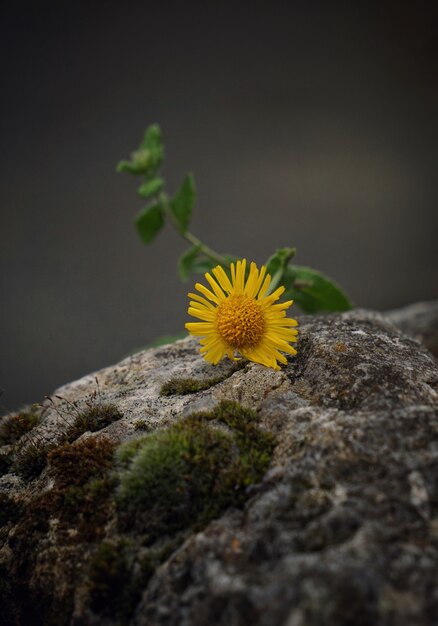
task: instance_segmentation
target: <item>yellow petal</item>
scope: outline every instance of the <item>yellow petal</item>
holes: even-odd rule
[[[222,289],[227,293],[231,293],[233,289],[232,285],[222,266],[218,265],[212,271],[219,283]]]
[[[219,304],[219,300],[217,296],[213,293],[206,287],[200,283],[196,283],[195,288],[199,291],[211,301],[217,304]]]
[[[205,277],[209,283],[215,294],[220,301],[221,301],[226,297],[224,293],[217,282],[216,281],[209,273],[205,273]]]
[[[188,293],[188,297],[193,299],[202,304],[208,308],[213,309],[215,308],[213,304],[201,296],[197,294],[193,293]]]
[[[212,312],[205,309],[202,310],[197,308],[192,307],[188,307],[188,314],[199,319],[212,322],[215,318],[215,314]]]

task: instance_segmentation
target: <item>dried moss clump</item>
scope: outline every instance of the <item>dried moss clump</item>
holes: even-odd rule
[[[31,480],[39,476],[46,466],[48,452],[54,448],[55,444],[48,443],[44,440],[32,440],[28,445],[18,450],[14,461],[12,465],[12,470],[26,480]]]
[[[8,473],[13,462],[12,458],[10,454],[6,454],[2,453],[0,455],[0,476],[1,476]]]
[[[15,415],[4,417],[0,425],[0,446],[9,445],[13,447],[7,452],[0,455],[0,475],[11,471],[16,473],[26,480],[30,480],[38,476],[46,465],[47,452],[52,446],[47,444],[45,440],[39,436],[35,436],[29,434],[41,421],[40,416],[35,412],[22,412]]]
[[[18,414],[4,417],[0,425],[0,446],[16,443],[23,435],[29,432],[39,423],[40,419],[36,414],[28,412],[23,412]]]
[[[56,480],[56,484],[58,488],[68,488],[80,486],[91,480],[103,478],[112,467],[115,444],[106,438],[96,439],[91,437],[83,441],[73,444],[67,443],[60,446],[48,453],[49,470]]]
[[[15,582],[13,593],[10,597],[10,607],[19,606],[20,618],[12,623],[35,624],[70,624],[74,594],[84,561],[84,549],[69,551],[69,563],[64,564],[58,550],[48,551],[45,543],[48,531],[52,527],[55,544],[68,547],[69,542],[86,546],[102,541],[107,523],[114,511],[112,468],[115,444],[107,439],[90,438],[74,444],[62,444],[51,450],[47,456],[48,471],[55,480],[52,488],[31,499],[23,507],[14,532],[14,557],[9,574]],[[56,567],[61,567],[65,576],[63,588],[54,593],[51,585]],[[38,558],[44,555],[47,571],[38,570]],[[57,524],[50,525],[55,519]]]
[[[82,566],[83,556],[81,550],[71,553],[71,561],[66,569],[68,584],[61,597],[53,594],[45,576],[39,577],[35,574],[37,554],[44,554],[56,567],[59,556],[56,550],[49,554],[45,549],[44,542],[52,520],[56,519],[56,524],[53,528],[58,541],[89,544],[102,539],[105,532],[105,526],[114,509],[113,500],[114,479],[111,474],[115,444],[107,439],[90,438],[75,444],[63,444],[53,448],[47,455],[48,471],[55,480],[52,488],[31,499],[23,506],[18,519],[13,508],[12,513],[18,523],[14,531],[14,558],[9,576],[16,581],[11,601],[11,607],[18,603],[22,617],[16,623],[55,624],[68,623],[72,608],[71,604],[76,582],[76,574]],[[61,603],[63,614],[59,614]]]
[[[5,494],[0,494],[0,527],[9,522],[14,522],[18,519],[20,512],[21,507],[19,503],[15,500],[9,496]]]
[[[96,432],[104,428],[113,422],[121,419],[123,415],[114,404],[98,404],[94,405],[91,405],[77,415],[73,423],[68,429],[66,434],[66,438],[70,443],[86,432]]]
[[[215,411],[191,416],[163,431],[159,431],[121,448],[119,458],[128,469],[121,473],[118,500],[121,520],[126,524],[141,525],[151,541],[158,537],[187,527],[204,525],[228,506],[241,504],[245,498],[246,487],[261,479],[269,464],[274,446],[273,438],[259,429],[256,423],[256,415],[234,403],[228,402],[220,405]]]
[[[53,515],[61,519],[63,524],[74,526],[79,537],[89,541],[102,537],[104,526],[112,509],[112,494],[115,484],[115,479],[111,473],[113,462],[115,444],[107,439],[90,438],[86,440],[75,444],[64,444],[56,447],[47,454],[48,470],[55,480],[54,488],[47,495],[46,516]],[[34,517],[38,517],[38,512],[35,508]],[[38,503],[33,503],[34,509]]]
[[[111,505],[111,495],[114,488],[114,479],[111,474],[115,445],[107,439],[90,439],[76,444],[64,444],[51,449],[46,458],[49,466],[49,472],[55,480],[55,486],[43,495],[30,501],[26,507],[24,516],[20,523],[19,535],[27,540],[35,541],[34,533],[46,532],[48,520],[53,516],[59,518],[68,527],[73,524],[80,536],[89,539],[102,533]]]

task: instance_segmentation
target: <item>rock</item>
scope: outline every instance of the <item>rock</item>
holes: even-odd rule
[[[431,626],[438,622],[438,369],[433,356],[415,340],[402,334],[385,316],[364,310],[344,314],[301,318],[298,354],[278,373],[255,364],[221,362],[215,369],[200,359],[197,342],[190,338],[142,353],[64,387],[37,409],[39,423],[14,444],[5,444],[0,451],[5,456],[0,483],[0,624],[95,624],[145,626],[345,626]]]
[[[438,356],[438,300],[412,304],[397,310],[386,312],[384,316],[405,333],[405,334],[414,338],[425,346],[436,356]]]

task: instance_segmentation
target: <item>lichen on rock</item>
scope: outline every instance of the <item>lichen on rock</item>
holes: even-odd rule
[[[89,624],[152,626],[254,625],[259,626],[372,626],[431,626],[438,622],[438,367],[432,355],[381,316],[364,310],[338,315],[302,318],[298,354],[278,373],[252,363],[239,371],[225,361],[216,370],[202,361],[193,338],[142,352],[96,374],[68,384],[45,402],[31,435],[44,460],[38,472],[17,471],[19,457],[25,465],[26,434],[13,443],[3,441],[0,483],[0,624],[72,625]],[[172,379],[201,381],[199,390],[184,394],[162,395],[162,386]],[[99,403],[113,410],[94,410],[88,421],[77,417],[95,395],[99,384]],[[79,407],[79,412],[68,416],[69,406]],[[217,378],[213,387],[201,382]]]

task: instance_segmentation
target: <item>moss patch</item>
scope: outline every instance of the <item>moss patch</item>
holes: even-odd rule
[[[149,580],[154,574],[157,568],[171,556],[183,542],[185,535],[181,534],[177,534],[172,537],[166,537],[163,542],[158,542],[152,547],[145,550],[139,559],[139,564],[141,573],[141,577],[144,587],[144,588]]]
[[[89,561],[88,570],[88,578],[90,602],[91,609],[99,615],[110,616],[113,620],[116,616],[120,622],[127,623],[133,608],[139,599],[141,593],[140,578],[135,579],[131,572],[133,559],[132,548],[128,541],[122,539],[115,542],[103,541]]]
[[[39,476],[46,466],[48,452],[54,448],[55,444],[46,443],[44,439],[40,441],[35,440],[17,451],[11,470],[19,475],[26,480],[31,480]]]
[[[112,511],[112,496],[115,485],[115,478],[111,473],[116,445],[107,438],[97,439],[91,437],[87,440],[72,444],[63,444],[48,454],[49,472],[55,479],[54,498],[53,508],[64,524],[74,526],[77,533],[77,538],[86,541],[93,541],[101,538],[104,533],[104,527]]]
[[[222,375],[205,379],[185,378],[172,378],[163,385],[160,391],[160,395],[164,396],[179,395],[185,395],[209,389],[209,388],[222,382],[238,371],[242,369],[247,365],[247,361],[242,360],[234,363],[232,369]]]
[[[98,404],[89,406],[75,417],[73,424],[67,429],[66,436],[67,441],[71,442],[86,432],[96,432],[104,428],[113,422],[121,419],[123,415],[114,404]]]
[[[38,415],[28,412],[23,412],[15,415],[4,417],[0,425],[0,446],[10,444],[14,444],[25,434],[29,432],[39,423],[40,419]]]
[[[89,480],[101,478],[107,473],[112,466],[115,444],[106,438],[96,439],[91,437],[83,441],[72,444],[68,443],[59,446],[48,454],[49,468],[50,473],[56,478],[56,483],[59,488],[65,488],[82,485]]]
[[[9,454],[0,453],[0,476],[9,473],[11,465],[12,465],[13,461],[11,455]]]
[[[20,607],[21,623],[50,624],[70,623],[73,598],[87,548],[81,549],[78,544],[88,546],[103,539],[106,525],[114,511],[113,493],[115,485],[112,469],[115,444],[107,439],[90,438],[74,444],[65,443],[53,448],[46,456],[48,471],[54,479],[54,487],[22,505],[20,509],[13,508],[14,503],[8,502],[8,516],[18,522],[14,530],[14,557],[9,575],[10,579],[15,581],[11,605]],[[55,593],[56,583],[50,579],[63,557],[61,547],[69,554],[69,562],[62,566],[64,581],[62,588]],[[57,547],[48,551],[46,543],[49,531],[53,533],[52,540]],[[40,558],[46,559],[41,578],[36,574]]]
[[[87,407],[87,409],[77,415],[62,437],[62,442],[68,442],[60,445],[49,442],[42,438],[37,438],[27,441],[25,445],[19,446],[15,454],[15,458],[12,464],[12,470],[26,480],[31,480],[39,476],[47,464],[49,454],[54,453],[50,457],[51,463],[54,468],[59,462],[72,480],[78,480],[77,472],[82,473],[88,468],[89,457],[87,451],[89,447],[94,448],[94,454],[103,453],[103,447],[95,443],[86,444],[83,448],[72,448],[68,446],[85,432],[96,432],[116,420],[121,419],[122,415],[113,404],[100,404]],[[0,458],[0,473],[10,471],[6,463],[2,463]],[[88,459],[85,463],[86,467],[77,458]],[[96,466],[104,459],[95,459]],[[69,458],[73,464],[69,468]],[[60,460],[63,455],[63,461]]]
[[[152,430],[152,428],[150,424],[144,419],[138,419],[134,424],[134,429],[137,431],[141,431],[148,432]]]
[[[13,550],[15,555],[7,575],[14,581],[14,593],[8,597],[9,609],[17,611],[24,624],[33,619],[36,624],[54,624],[69,623],[79,585],[89,611],[94,614],[93,619],[128,624],[144,589],[158,566],[166,560],[193,530],[200,529],[228,506],[241,506],[247,496],[247,486],[261,479],[269,464],[274,445],[274,439],[258,427],[256,414],[233,403],[222,403],[213,411],[193,415],[164,430],[147,435],[123,445],[116,452],[116,444],[105,438],[88,437],[72,443],[64,441],[44,453],[44,462],[53,481],[53,487],[20,506],[9,498],[3,502],[4,523],[15,522]],[[62,567],[63,584],[58,586],[54,573]]]
[[[41,532],[46,532],[49,519],[54,516],[59,519],[62,527],[74,526],[77,536],[88,539],[92,536],[100,536],[103,531],[103,526],[108,516],[108,509],[111,505],[111,497],[115,482],[110,473],[112,468],[115,444],[106,439],[91,439],[75,444],[63,444],[53,449],[47,454],[48,470],[55,480],[54,488],[26,504],[25,512],[17,534],[24,540],[34,539]]]
[[[158,434],[155,432],[150,435],[146,435],[139,438],[130,440],[119,447],[116,453],[116,457],[119,468],[123,469],[127,469],[136,455],[144,444],[149,440],[150,436]]]
[[[122,527],[139,526],[146,533],[149,540],[189,527],[203,525],[216,516],[228,506],[241,504],[245,498],[246,487],[261,479],[269,464],[274,445],[272,436],[260,430],[256,423],[256,414],[231,402],[224,402],[211,412],[197,413],[163,431],[157,432],[120,448],[118,456],[127,469],[121,473],[118,502]]]
[[[0,527],[4,525],[9,522],[16,522],[20,515],[21,505],[16,500],[5,494],[0,494]]]

